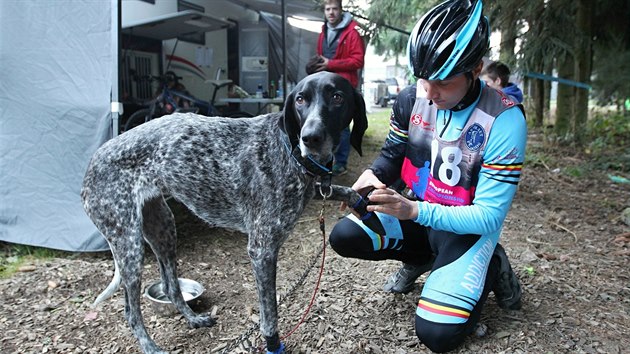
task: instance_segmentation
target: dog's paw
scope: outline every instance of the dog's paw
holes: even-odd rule
[[[212,327],[216,322],[215,318],[214,320],[210,315],[197,315],[189,320],[189,324],[191,328]]]
[[[169,352],[163,350],[158,346],[151,340],[151,341],[145,344],[146,345],[141,345],[143,354],[144,353],[157,354],[169,354]]]
[[[267,354],[283,354],[285,349],[285,347],[284,343],[281,342],[280,345],[280,347],[274,351],[271,351],[267,350]]]

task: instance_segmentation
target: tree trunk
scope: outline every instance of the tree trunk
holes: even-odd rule
[[[578,31],[576,38],[575,48],[576,52],[575,63],[575,77],[576,81],[590,85],[590,78],[592,66],[592,52],[593,14],[595,10],[595,6],[593,0],[577,0],[576,24]],[[584,133],[588,117],[588,110],[589,90],[582,88],[575,88],[575,97],[573,133],[574,133],[576,142],[580,144],[584,143]]]
[[[531,87],[532,97],[531,102],[534,116],[533,119],[533,127],[542,127],[544,119],[544,108],[545,86],[543,80],[536,78],[531,78]],[[532,38],[540,38],[545,29],[546,25],[542,20],[544,12],[547,11],[546,9],[544,0],[537,0],[533,2],[532,12],[529,13],[526,19],[530,26]],[[529,60],[529,67],[536,73],[543,73],[545,65],[545,57],[542,55],[533,55]]]
[[[566,137],[571,131],[573,119],[573,109],[574,87],[566,84],[558,83],[557,100],[554,130],[557,136],[562,137]],[[568,52],[565,56],[558,59],[558,77],[566,79],[573,79],[573,68],[574,66],[573,59]]]
[[[533,100],[532,100],[534,111],[534,117],[533,121],[534,127],[542,127],[544,118],[544,99],[545,95],[544,90],[544,80],[538,79],[532,79],[533,89]]]

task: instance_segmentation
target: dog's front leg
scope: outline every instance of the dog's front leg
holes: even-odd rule
[[[354,205],[361,197],[358,193],[351,188],[346,186],[336,185],[334,184],[327,188],[326,187],[322,187],[320,182],[316,182],[315,187],[317,192],[313,198],[319,200],[323,199],[322,193],[327,194],[326,197],[327,200],[340,201],[348,203],[348,205]]]
[[[283,352],[284,347],[280,340],[278,332],[278,320],[276,294],[276,281],[277,259],[280,246],[280,242],[273,240],[269,242],[270,234],[260,234],[252,233],[249,237],[248,251],[252,264],[255,277],[260,309],[260,330],[265,339],[268,353],[278,354]]]

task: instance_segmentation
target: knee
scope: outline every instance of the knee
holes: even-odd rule
[[[363,234],[363,230],[353,222],[347,218],[343,218],[334,227],[329,236],[329,242],[332,249],[341,256],[346,257],[351,257],[356,256],[356,252],[361,250],[359,246],[362,242],[357,241],[362,237],[359,235]]]
[[[451,324],[439,323],[428,321],[416,315],[415,328],[417,337],[423,344],[433,352],[442,353],[450,351],[458,347],[465,340],[467,333],[467,324]]]

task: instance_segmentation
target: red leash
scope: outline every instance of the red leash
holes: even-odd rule
[[[322,209],[321,209],[319,217],[319,221],[320,229],[322,232],[323,243],[322,248],[322,257],[319,274],[317,280],[310,302],[303,314],[301,318],[294,328],[289,331],[289,333],[281,337],[281,341],[282,341],[294,333],[304,322],[312,307],[321,282],[322,275],[323,275],[326,250],[327,242],[326,244],[325,224],[325,220],[324,216],[325,206],[326,200],[328,196],[324,194],[320,191],[323,197]],[[264,353],[264,342],[262,346],[258,347],[258,351]]]
[[[310,311],[312,307],[318,291],[320,284],[321,278],[323,274],[324,269],[324,265],[326,250],[325,221],[323,216],[324,208],[322,205],[322,210],[319,218],[320,228],[322,231],[323,242],[322,251],[322,257],[320,269],[315,288],[314,290],[309,304],[297,325],[287,334],[280,339],[284,340],[296,331],[301,325]]]

